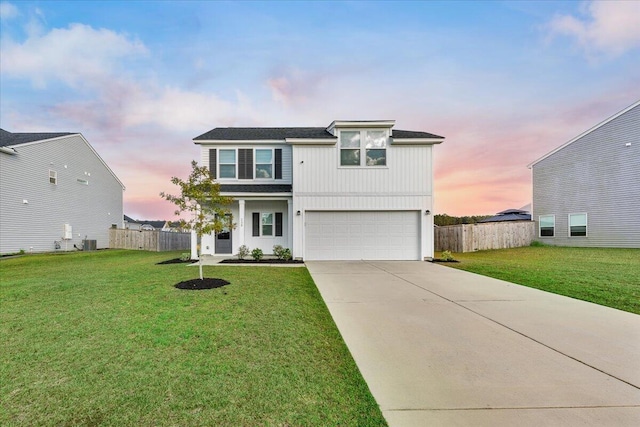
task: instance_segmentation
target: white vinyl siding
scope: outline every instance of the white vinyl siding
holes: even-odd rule
[[[420,259],[420,235],[419,212],[413,211],[310,211],[306,213],[305,242],[305,260],[415,260]]]

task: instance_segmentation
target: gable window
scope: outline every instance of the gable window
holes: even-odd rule
[[[49,170],[49,182],[52,184],[57,185],[57,171],[51,170]]]
[[[555,237],[555,215],[539,215],[539,237]]]
[[[273,150],[269,149],[255,149],[255,179],[268,179],[273,178]]]
[[[340,134],[340,166],[365,166],[369,167],[382,166],[386,166],[387,136],[386,131],[342,131]]]
[[[219,149],[219,178],[236,178],[236,153],[235,149]]]
[[[581,214],[569,214],[569,236],[574,237],[587,236],[587,216],[586,212]]]

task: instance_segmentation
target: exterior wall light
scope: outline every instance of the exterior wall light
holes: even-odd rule
[[[425,213],[425,215],[430,215],[431,211],[430,213],[430,210],[426,210]]]
[[[301,215],[301,211],[299,210],[297,210],[296,215],[299,216]]]

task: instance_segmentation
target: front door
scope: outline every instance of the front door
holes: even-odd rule
[[[216,234],[215,243],[215,254],[232,254],[232,231],[229,226],[231,219],[231,215],[227,214],[225,217],[225,221],[226,225],[221,232]]]

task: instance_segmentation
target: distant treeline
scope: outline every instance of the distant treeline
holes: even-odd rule
[[[466,216],[458,217],[450,216],[446,214],[435,214],[434,217],[434,224],[438,226],[442,226],[462,224],[473,224],[490,217],[494,215],[482,215]]]

